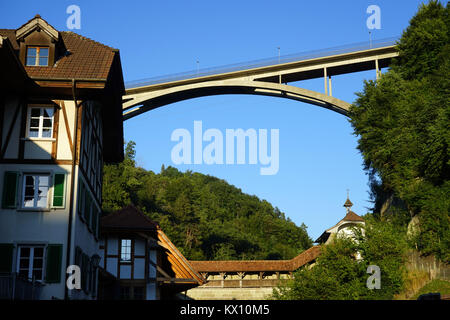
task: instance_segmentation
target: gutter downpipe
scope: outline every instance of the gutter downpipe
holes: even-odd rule
[[[79,117],[78,116],[78,108],[82,105],[77,105],[76,94],[76,80],[72,78],[72,92],[73,100],[75,107],[74,139],[73,148],[73,153],[71,179],[71,186],[69,215],[68,228],[67,244],[66,255],[66,270],[70,265],[72,238],[72,231],[73,225],[72,225],[74,205],[73,201],[75,192],[74,188],[75,180],[75,171],[77,155],[78,126]],[[66,271],[65,275],[65,289],[64,300],[69,300],[67,282],[69,275]]]

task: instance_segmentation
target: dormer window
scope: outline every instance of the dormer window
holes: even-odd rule
[[[49,48],[47,47],[27,47],[26,64],[28,66],[48,66],[49,56]]]

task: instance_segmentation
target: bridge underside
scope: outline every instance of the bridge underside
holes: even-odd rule
[[[334,111],[344,115],[348,115],[350,104],[332,96],[331,77],[338,75],[375,69],[377,80],[380,75],[380,69],[389,66],[393,57],[398,56],[398,51],[392,42],[381,41],[375,48],[364,46],[352,47],[351,51],[339,49],[334,49],[323,55],[304,56],[286,61],[271,62],[266,65],[250,64],[243,68],[222,68],[214,71],[208,70],[201,72],[166,76],[158,80],[137,84],[133,87],[126,90],[126,94],[123,98],[123,119],[126,120],[153,109],[176,102],[199,97],[226,94],[248,94],[280,97],[308,103]],[[296,87],[286,84],[288,83],[317,78],[324,78],[324,93],[317,92]]]
[[[153,109],[169,104],[189,99],[200,97],[227,94],[248,94],[270,96],[286,98],[311,104],[325,108],[347,116],[349,110],[350,104],[346,102],[330,96],[317,92],[288,85],[259,81],[228,80],[224,81],[212,81],[204,83],[191,84],[164,89],[157,91],[132,95],[126,97],[130,100],[124,102],[124,120],[126,120]]]

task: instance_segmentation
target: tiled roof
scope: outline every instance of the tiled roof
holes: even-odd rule
[[[107,46],[95,41],[72,32],[66,31],[61,31],[60,34],[64,45],[67,50],[65,55],[59,57],[54,66],[42,67],[34,67],[29,66],[25,68],[28,74],[32,78],[65,79],[99,79],[106,80],[110,71],[114,56],[118,50]],[[16,39],[15,30],[11,29],[0,29],[0,35],[8,37],[14,49],[19,51],[19,45]]]
[[[349,211],[343,219],[343,221],[359,221],[364,222],[364,219],[352,211],[350,209]]]
[[[132,204],[120,210],[112,213],[111,213],[101,218],[101,227],[103,230],[112,229],[152,230],[156,230],[158,226],[157,223],[152,221],[135,207]]]
[[[15,32],[15,30],[13,29],[0,29],[0,35],[4,36],[8,38],[14,50],[19,50],[19,45],[16,39]]]
[[[272,271],[274,272],[279,271],[292,272],[304,265],[315,260],[320,254],[320,246],[313,246],[300,254],[296,257],[290,260],[240,260],[218,261],[189,261],[192,266],[199,272],[257,272]]]

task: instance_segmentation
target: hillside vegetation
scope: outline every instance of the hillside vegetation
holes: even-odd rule
[[[266,201],[244,193],[239,189],[216,177],[188,171],[184,173],[172,167],[162,167],[158,174],[136,166],[134,142],[129,142],[126,148],[124,163],[105,166],[103,189],[103,210],[109,212],[117,210],[131,203],[137,206],[152,219],[160,224],[164,231],[187,258],[193,260],[267,259],[290,259],[311,246],[312,242],[307,233],[305,225],[297,226],[278,209]]]

